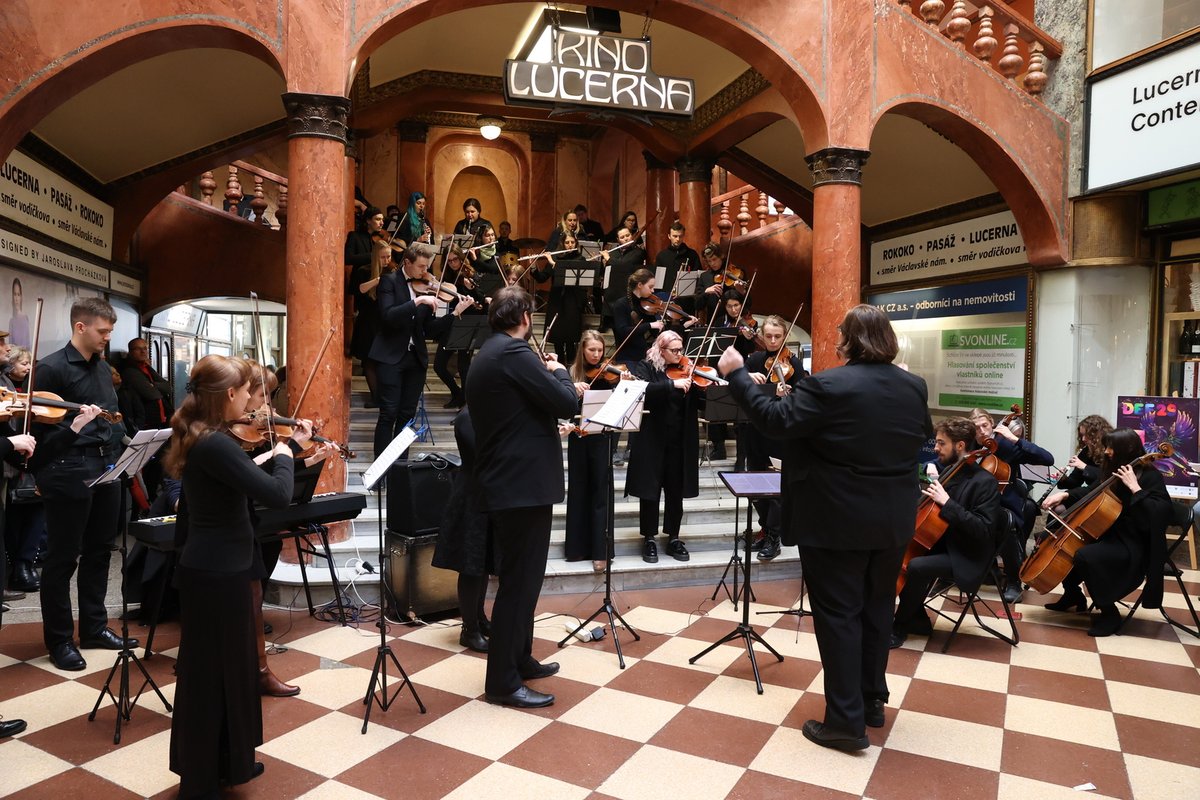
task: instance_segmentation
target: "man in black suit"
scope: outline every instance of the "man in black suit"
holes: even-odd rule
[[[822,746],[854,751],[870,746],[863,725],[881,726],[888,693],[885,677],[896,581],[906,544],[913,534],[918,492],[917,464],[920,447],[932,433],[925,382],[891,363],[898,351],[896,336],[886,316],[872,305],[850,308],[839,327],[838,353],[847,364],[803,378],[786,397],[776,399],[757,390],[736,348],[727,348],[718,365],[729,377],[735,396],[759,431],[784,441],[781,540],[788,545],[798,544],[814,617],[815,630],[824,671],[825,721],[808,720],[803,727],[804,736]]]
[[[470,304],[469,300],[459,301],[452,314],[434,317],[440,302],[433,295],[418,295],[411,287],[411,281],[427,277],[431,256],[429,247],[415,243],[404,251],[400,269],[383,276],[376,288],[380,329],[370,348],[369,358],[377,362],[379,414],[374,434],[374,449],[377,458],[400,430],[414,417],[424,386],[429,361],[426,340],[440,338]]]
[[[952,580],[964,591],[969,592],[978,588],[983,573],[995,551],[1002,511],[998,484],[994,476],[974,463],[963,463],[945,485],[935,480],[921,491],[939,507],[938,512],[948,528],[928,554],[912,558],[908,564],[906,582],[900,594],[894,621],[891,648],[900,647],[909,634],[928,636],[932,631],[932,625],[922,605],[933,581],[938,578]],[[949,418],[938,423],[935,430],[935,444],[939,472],[943,475],[962,459],[975,443],[976,427],[969,419]]]
[[[572,418],[578,411],[576,391],[566,367],[549,354],[544,362],[527,343],[532,323],[533,297],[516,285],[498,290],[489,307],[489,323],[494,333],[474,357],[467,381],[467,406],[476,434],[476,472],[484,511],[488,512],[493,531],[499,584],[493,608],[484,697],[490,703],[522,707],[540,707],[552,704],[555,697],[528,688],[523,681],[550,676],[558,671],[558,663],[539,664],[532,656],[533,617],[545,573],[554,504],[564,499],[564,478],[557,420]]]
[[[658,253],[655,260],[655,271],[661,266],[665,271],[659,290],[666,292],[671,292],[679,271],[701,269],[698,253],[684,242],[685,226],[677,220],[668,231],[668,246]],[[677,298],[684,309],[690,312],[694,310],[694,298],[690,296]]]

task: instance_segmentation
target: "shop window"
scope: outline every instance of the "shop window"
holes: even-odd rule
[[[1162,318],[1162,338],[1160,344],[1160,394],[1168,396],[1195,397],[1200,396],[1200,262],[1165,264],[1161,298]]]
[[[1200,26],[1200,0],[1101,0],[1093,0],[1092,68],[1096,69],[1153,46],[1163,41]]]

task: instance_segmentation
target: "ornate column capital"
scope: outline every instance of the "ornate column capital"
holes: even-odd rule
[[[643,155],[647,169],[671,169],[671,164],[661,160],[648,150],[643,150]]]
[[[429,126],[424,123],[412,121],[401,121],[396,126],[400,140],[407,142],[426,142]]]
[[[342,96],[301,93],[284,93],[282,98],[287,118],[288,138],[307,137],[324,138],[346,143],[348,138],[348,116],[350,108],[350,99]]]
[[[558,136],[552,133],[529,133],[531,152],[550,153],[556,153],[557,145]]]
[[[836,147],[830,147],[806,156],[805,160],[814,178],[814,187],[826,184],[847,184],[862,185],[862,169],[870,155],[869,151]]]
[[[711,186],[712,178],[712,171],[715,165],[715,161],[702,159],[692,160],[684,158],[677,161],[675,167],[679,176],[679,183],[702,182]]]

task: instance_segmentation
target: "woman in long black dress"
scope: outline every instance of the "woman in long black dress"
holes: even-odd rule
[[[474,470],[475,460],[475,435],[468,411],[465,407],[456,415],[453,425],[462,464],[456,475],[443,515],[433,556],[431,562],[433,566],[458,572],[457,593],[462,622],[459,644],[476,652],[487,653],[490,625],[484,607],[489,575],[495,573],[491,533],[487,513],[476,510],[476,501],[480,493]]]
[[[613,305],[626,293],[629,276],[645,266],[646,252],[640,245],[632,244],[633,234],[628,228],[622,227],[617,229],[617,245],[624,248],[613,252],[606,250],[601,253],[603,261],[607,266],[608,274],[608,283],[603,295],[602,318],[601,330],[607,330],[613,319]]]
[[[613,361],[629,365],[642,360],[655,337],[666,328],[666,323],[643,309],[640,301],[653,297],[655,289],[655,277],[649,269],[639,269],[629,276],[626,285],[626,295],[613,302],[613,334],[618,350]]]
[[[595,571],[603,571],[607,560],[612,554],[608,539],[608,526],[613,514],[613,471],[610,450],[615,446],[610,438],[620,433],[591,434],[585,435],[571,431],[568,440],[568,482],[565,544],[565,560],[569,562],[591,560]],[[583,391],[612,389],[620,378],[606,373],[599,374],[593,380],[587,377],[587,370],[598,368],[605,360],[605,341],[597,331],[589,330],[583,333],[575,360],[569,369],[582,403]]]
[[[369,357],[370,347],[380,329],[380,324],[376,294],[376,288],[382,276],[393,270],[392,249],[386,242],[376,242],[373,246],[370,265],[357,267],[352,272],[350,283],[354,292],[356,313],[350,346],[351,355],[361,361],[370,396],[370,408],[378,405],[377,387],[377,363]]]
[[[666,374],[667,369],[680,363],[683,353],[683,339],[675,331],[665,331],[658,336],[643,360],[629,367],[636,378],[648,382],[644,403],[647,414],[642,418],[640,431],[630,436],[630,452],[625,493],[640,499],[639,524],[643,539],[643,561],[654,564],[658,559],[655,537],[658,532],[660,496],[663,500],[663,531],[668,537],[666,552],[678,561],[688,561],[690,556],[680,536],[684,498],[698,496],[698,435],[697,392],[689,377],[672,378]]]
[[[565,364],[574,361],[576,346],[583,328],[583,313],[587,298],[586,289],[551,284],[544,319],[543,337],[549,328],[548,338],[560,360]],[[555,256],[545,255],[547,266],[533,271],[533,276],[538,282],[553,281],[560,268],[558,262],[579,259],[578,241],[574,233],[568,231],[563,233],[559,249],[568,251]]]
[[[176,576],[180,599],[181,632],[170,753],[170,769],[181,777],[179,798],[219,797],[219,785],[245,783],[263,772],[262,764],[254,761],[254,750],[263,740],[255,625],[250,576],[255,540],[249,513],[249,498],[271,507],[287,507],[292,495],[293,451],[285,442],[275,446],[268,473],[258,467],[227,432],[229,422],[243,417],[250,394],[250,367],[243,360],[211,354],[202,358],[192,370],[186,398],[172,419],[173,443],[164,463],[168,472],[184,482],[177,533],[182,542]],[[293,439],[297,446],[307,443],[312,428],[304,423]]]
[[[1102,479],[1116,474],[1118,480],[1110,487],[1124,507],[1117,519],[1101,538],[1083,545],[1075,554],[1073,567],[1063,581],[1063,597],[1045,607],[1055,611],[1087,611],[1088,603],[1080,587],[1085,583],[1092,602],[1100,612],[1088,631],[1091,636],[1108,636],[1114,634],[1122,621],[1115,603],[1145,582],[1142,597],[1145,608],[1157,608],[1161,604],[1163,567],[1165,556],[1165,530],[1170,516],[1171,502],[1162,476],[1153,465],[1131,468],[1130,463],[1146,453],[1138,433],[1131,429],[1119,428],[1103,436],[1104,456],[1099,469]],[[1056,504],[1065,500],[1068,508],[1089,493],[1089,488],[1081,487],[1066,491],[1056,491],[1047,500]]]

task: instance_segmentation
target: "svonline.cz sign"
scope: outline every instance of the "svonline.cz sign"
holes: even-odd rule
[[[550,63],[509,60],[505,61],[504,86],[506,103],[517,105],[580,105],[632,111],[644,114],[692,117],[695,103],[695,85],[692,79],[658,76],[651,70],[651,48],[649,38],[634,39],[556,30]]]

